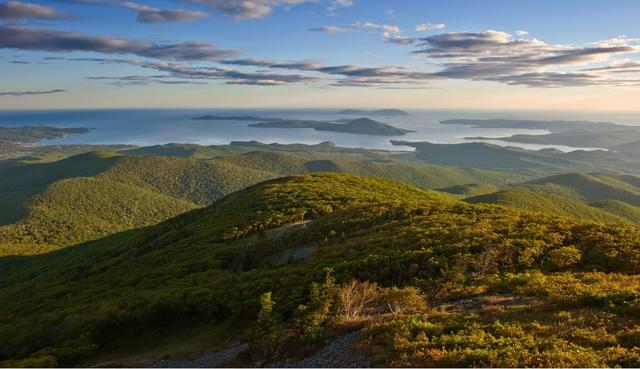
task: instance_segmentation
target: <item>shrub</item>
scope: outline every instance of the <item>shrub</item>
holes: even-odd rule
[[[579,262],[582,256],[581,251],[576,248],[572,246],[559,247],[560,248],[549,251],[548,256],[552,267],[558,269],[567,267],[575,264]]]
[[[260,304],[261,308],[258,316],[258,320],[250,333],[253,343],[253,351],[258,359],[276,359],[282,351],[287,340],[288,332],[283,322],[277,317],[273,311],[275,303],[272,298],[272,292],[264,292],[260,298]]]
[[[426,308],[426,301],[417,288],[413,287],[403,287],[405,288],[392,287],[384,290],[383,295],[383,299],[389,311],[394,314],[410,313],[417,312]]]

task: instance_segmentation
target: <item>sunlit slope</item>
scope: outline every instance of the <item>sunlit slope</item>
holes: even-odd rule
[[[499,360],[509,349],[519,352],[510,365],[520,366],[542,360],[549,366],[574,366],[582,360],[596,366],[634,364],[633,351],[624,340],[629,330],[614,328],[620,318],[633,325],[640,310],[637,274],[640,270],[640,229],[633,227],[596,224],[485,205],[470,205],[394,181],[340,174],[309,174],[267,181],[226,197],[206,208],[192,211],[155,226],[115,235],[97,241],[43,255],[0,258],[0,305],[0,359],[7,365],[71,365],[86,362],[123,339],[141,335],[166,334],[159,329],[171,321],[172,333],[204,324],[237,324],[231,335],[243,340],[241,332],[256,320],[259,295],[272,290],[278,313],[287,321],[300,304],[308,303],[310,283],[322,281],[325,267],[333,268],[338,284],[356,278],[388,286],[414,286],[435,304],[492,292],[523,299],[524,309],[478,314],[454,313],[437,317],[442,324],[451,324],[443,332],[436,323],[417,324],[437,313],[428,310],[394,316],[393,321],[381,316],[372,320],[373,329],[365,333],[376,348],[378,365],[426,365],[437,359],[436,363],[463,366],[469,360],[483,366],[506,364]],[[568,319],[563,331],[546,320],[569,309],[565,314],[583,314],[582,309],[609,316],[599,328],[607,332],[607,340],[564,334],[566,330],[581,326]],[[425,335],[420,341],[442,351],[440,356],[419,355],[401,342],[414,342],[405,326]],[[303,257],[295,259],[283,257],[298,249],[312,250]],[[557,291],[567,290],[566,283],[574,290],[563,303]],[[461,350],[448,346],[446,335],[455,336]],[[493,316],[511,328],[499,329],[490,320]],[[540,320],[535,326],[527,323],[533,311]],[[528,337],[525,345],[518,345],[518,337]]]
[[[467,201],[474,203],[490,203],[551,214],[570,216],[582,219],[604,222],[628,222],[637,223],[640,219],[640,178],[628,175],[614,175],[598,173],[587,174],[570,173],[561,175],[546,177],[518,185],[508,186],[504,189],[493,193],[468,198]]]
[[[202,160],[172,156],[122,155],[111,152],[93,152],[46,164],[26,164],[0,170],[0,198],[4,205],[0,211],[0,254],[28,254],[63,247],[128,229],[157,223],[189,209],[208,205],[220,197],[268,179],[294,174],[323,171],[376,176],[399,180],[424,188],[437,188],[482,181],[501,183],[526,178],[520,175],[488,170],[450,168],[409,162],[383,162],[360,160],[315,159],[317,154],[312,154],[313,159],[285,152],[260,150]],[[174,146],[152,147],[151,152],[189,148],[200,150],[205,147],[184,145]]]
[[[191,209],[209,204],[222,196],[266,179],[275,178],[278,174],[251,168],[246,168],[224,161],[203,161],[165,157],[119,156],[115,154],[91,153],[49,164],[27,165],[11,169],[7,176],[0,178],[0,185],[4,190],[0,196],[10,199],[1,214],[4,225],[0,227],[0,253],[6,254],[39,252],[93,239],[119,231],[156,223]]]

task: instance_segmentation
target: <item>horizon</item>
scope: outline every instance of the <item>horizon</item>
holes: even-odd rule
[[[640,12],[640,3],[629,0],[607,2],[549,1],[515,3],[499,0],[485,2],[461,1],[442,3],[433,1],[291,0],[264,1],[170,0],[154,1],[80,0],[0,1],[0,110],[175,108],[212,109],[266,109],[372,108],[382,106],[403,109],[569,111],[620,113],[640,112],[634,97],[640,90],[640,37],[631,15]]]

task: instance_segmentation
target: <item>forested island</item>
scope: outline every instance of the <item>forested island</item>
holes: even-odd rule
[[[249,126],[261,128],[311,128],[320,131],[329,131],[368,135],[396,136],[405,134],[413,131],[395,127],[388,124],[377,121],[367,118],[360,118],[358,119],[350,120],[345,123],[338,123],[317,121],[295,120],[281,120],[252,124]]]
[[[387,117],[396,116],[406,116],[410,114],[405,111],[397,109],[389,109],[371,110],[367,110],[345,109],[337,113],[339,114],[348,115],[371,116],[389,116]]]
[[[46,126],[23,126],[21,127],[0,127],[0,144],[5,143],[35,143],[43,140],[60,138],[76,134],[90,133],[90,128],[81,127],[71,128],[61,128]]]
[[[351,119],[344,119],[333,121],[323,121],[299,119],[268,118],[264,117],[244,116],[225,116],[205,115],[192,118],[194,120],[208,120],[241,121],[260,122],[248,125],[251,127],[262,128],[284,128],[297,129],[308,128],[320,131],[329,131],[368,135],[395,136],[403,135],[414,131],[395,127],[389,124],[367,118]]]

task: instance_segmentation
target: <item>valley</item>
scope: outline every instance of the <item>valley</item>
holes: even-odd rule
[[[415,147],[415,152],[341,147],[329,142],[314,144],[269,144],[256,141],[235,141],[225,145],[165,144],[146,146],[39,146],[41,151],[5,160],[0,167],[0,197],[5,205],[0,212],[0,302],[5,308],[0,315],[0,363],[4,366],[126,366],[221,365],[225,366],[300,365],[454,366],[633,366],[639,363],[635,347],[639,292],[640,196],[639,157],[630,152],[534,150],[480,143],[436,144],[428,142],[392,141],[394,145]],[[343,347],[322,344],[328,341],[345,342]]]

